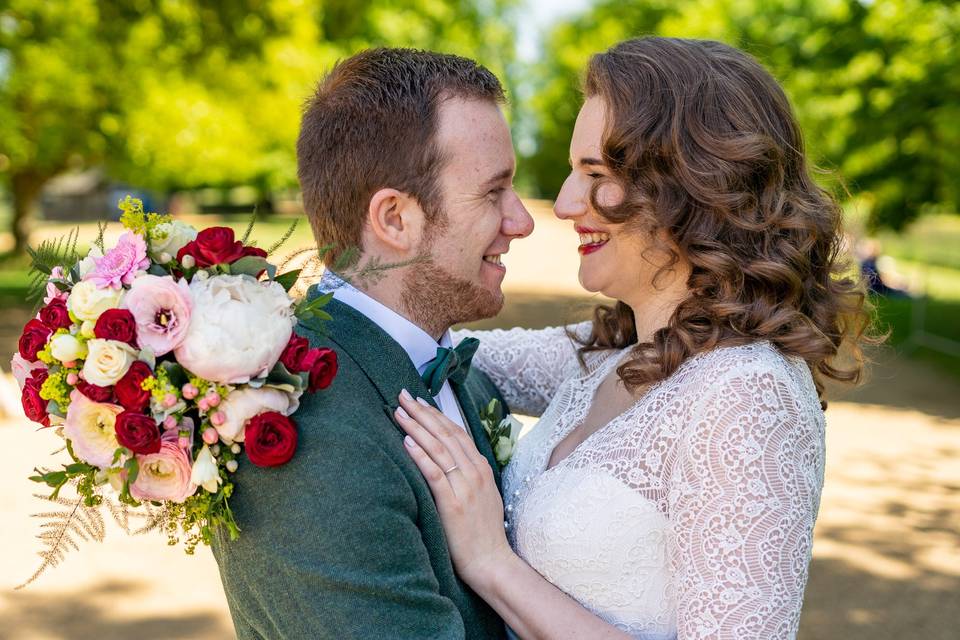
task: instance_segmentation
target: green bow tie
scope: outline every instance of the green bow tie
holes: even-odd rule
[[[479,340],[475,338],[465,338],[457,345],[453,349],[438,347],[436,357],[429,362],[422,376],[423,380],[432,396],[439,394],[445,382],[449,379],[459,384],[463,382],[468,374],[472,358],[479,346]]]

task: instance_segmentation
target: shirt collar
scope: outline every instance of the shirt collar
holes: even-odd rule
[[[436,357],[438,347],[451,348],[452,341],[449,329],[444,332],[439,343],[420,327],[396,312],[345,281],[332,271],[327,270],[319,282],[319,289],[325,292],[333,291],[335,299],[352,307],[376,324],[404,349],[419,373],[423,373],[428,363]]]

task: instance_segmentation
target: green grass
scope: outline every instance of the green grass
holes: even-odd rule
[[[897,299],[881,299],[874,299],[877,308],[878,328],[882,331],[890,331],[889,344],[912,357],[929,362],[942,371],[960,380],[960,358],[942,352],[916,343],[911,337],[920,333],[927,333],[960,345],[960,300],[929,299],[925,300]],[[917,326],[917,321],[922,319],[917,315],[917,305],[923,305],[922,325]]]
[[[891,231],[878,232],[877,237],[881,242],[883,252],[901,261],[905,261],[960,270],[960,215],[940,214],[924,216],[911,224],[904,234]]]

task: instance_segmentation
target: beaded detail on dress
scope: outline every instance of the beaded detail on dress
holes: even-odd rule
[[[802,359],[786,358],[767,342],[716,349],[689,359],[669,378],[651,387],[634,405],[595,432],[552,469],[545,469],[554,447],[584,421],[599,383],[626,357],[627,350],[587,354],[585,368],[578,363],[574,344],[562,328],[457,333],[455,341],[470,334],[482,342],[473,362],[497,384],[513,412],[542,416],[534,428],[520,440],[503,477],[508,539],[517,553],[543,576],[601,618],[639,639],[684,638],[795,638],[824,474],[824,417],[809,369]]]

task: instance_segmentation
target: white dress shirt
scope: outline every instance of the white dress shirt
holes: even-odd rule
[[[409,320],[343,280],[331,271],[326,271],[319,284],[319,289],[325,292],[333,291],[336,300],[351,307],[368,318],[377,325],[404,349],[419,374],[422,375],[431,361],[437,356],[438,347],[452,348],[452,342],[449,329],[443,333],[439,343],[421,328]],[[465,421],[458,402],[449,382],[446,381],[434,400],[444,415],[465,430]]]

